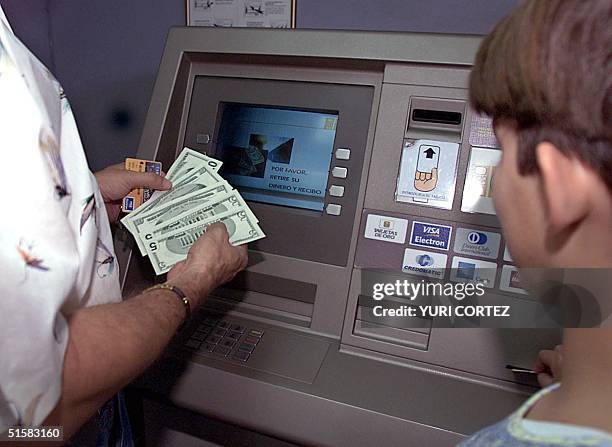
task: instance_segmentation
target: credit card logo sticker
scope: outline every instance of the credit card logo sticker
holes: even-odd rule
[[[440,249],[443,250],[449,250],[450,243],[450,239],[453,227],[413,221],[410,240],[410,244],[423,247]]]
[[[454,246],[454,251],[465,255],[482,257],[492,259],[497,259],[501,243],[501,235],[498,233],[462,228],[457,228]]]
[[[514,266],[504,265],[502,269],[501,279],[500,284],[500,289],[505,291],[523,294],[527,294],[527,292],[523,289],[523,285],[521,283],[520,273],[518,269]]]
[[[497,264],[490,262],[478,260],[459,257],[454,257],[451,264],[452,269],[451,270],[450,279],[453,281],[462,282],[481,283],[484,287],[493,288],[495,283],[497,268]]]
[[[435,263],[432,257],[426,254],[422,254],[417,256],[416,259],[417,264],[423,267],[431,266]]]
[[[469,242],[476,245],[482,245],[486,244],[487,240],[487,238],[486,234],[478,232],[470,232],[467,237],[468,242]]]
[[[367,219],[365,232],[364,236],[365,238],[401,244],[405,243],[408,225],[408,220],[379,215],[370,214]]]
[[[445,254],[429,252],[409,248],[405,249],[402,270],[405,273],[436,278],[444,278],[446,269],[447,257]]]

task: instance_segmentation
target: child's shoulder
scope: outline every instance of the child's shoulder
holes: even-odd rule
[[[587,427],[566,424],[524,419],[526,414],[542,397],[558,388],[560,384],[554,384],[538,392],[529,399],[518,409],[507,418],[478,432],[460,444],[461,447],[477,447],[481,446],[494,447],[500,446],[519,447],[536,446],[549,447],[580,447],[584,446],[599,447],[612,447],[612,434]]]

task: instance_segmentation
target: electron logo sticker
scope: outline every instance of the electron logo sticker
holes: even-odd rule
[[[413,221],[410,241],[410,245],[439,249],[449,251],[450,241],[453,227],[449,226]]]
[[[459,150],[459,144],[432,140],[416,140],[410,139],[405,141],[397,184],[396,201],[448,209],[452,209],[453,200],[455,189],[457,161]]]

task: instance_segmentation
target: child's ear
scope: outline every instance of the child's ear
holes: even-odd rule
[[[536,157],[542,182],[549,228],[555,233],[564,232],[583,219],[588,213],[591,208],[593,197],[592,179],[587,167],[577,158],[563,154],[557,147],[547,141],[537,144],[536,151]]]

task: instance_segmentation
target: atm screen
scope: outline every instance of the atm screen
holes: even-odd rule
[[[337,127],[338,113],[299,109],[229,103],[221,103],[221,122],[217,142],[217,156],[224,162],[222,174],[247,200],[320,211],[324,210],[324,201]]]

